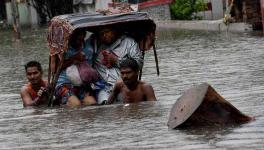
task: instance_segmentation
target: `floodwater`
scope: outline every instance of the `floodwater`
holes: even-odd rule
[[[0,149],[108,149],[180,149],[184,150],[203,149],[231,150],[252,149],[264,149],[264,102],[263,98],[264,92],[264,46],[263,37],[257,34],[235,33],[202,32],[196,31],[181,31],[162,29],[157,33],[157,49],[160,66],[160,77],[156,73],[153,54],[152,50],[146,53],[143,79],[154,87],[158,101],[153,103],[145,103],[126,105],[95,106],[76,109],[56,108],[23,108],[19,93],[21,86],[26,83],[23,65],[28,61],[34,59],[40,61],[45,69],[45,78],[47,78],[48,58],[48,51],[46,41],[46,29],[32,29],[30,30],[23,30],[21,42],[13,42],[11,31],[0,31],[0,38],[0,109]],[[236,125],[190,128],[182,130],[169,130],[166,124],[171,107],[184,91],[203,82],[209,83],[220,94],[245,114],[255,117],[255,121],[246,124]]]

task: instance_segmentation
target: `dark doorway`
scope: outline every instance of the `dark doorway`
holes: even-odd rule
[[[0,0],[0,21],[5,21],[7,19],[6,10],[5,4],[5,0]]]

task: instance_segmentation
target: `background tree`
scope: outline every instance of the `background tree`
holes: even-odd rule
[[[170,6],[172,17],[174,19],[180,20],[184,20],[201,19],[196,14],[201,11],[202,11],[206,10],[207,6],[204,0],[174,0],[174,1]]]

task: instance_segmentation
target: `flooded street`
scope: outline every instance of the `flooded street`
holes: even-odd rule
[[[146,52],[143,76],[143,80],[153,85],[158,101],[154,103],[145,103],[126,105],[93,106],[76,109],[54,108],[42,108],[38,109],[30,108],[24,109],[19,93],[21,86],[27,82],[24,71],[24,64],[29,60],[39,60],[43,65],[45,75],[47,79],[48,59],[49,52],[46,41],[46,33],[45,29],[35,30],[25,30],[22,34],[22,41],[14,44],[11,32],[7,31],[0,31],[0,102],[0,149],[94,149],[163,149],[192,150],[197,149],[238,150],[254,149],[259,150],[264,149],[264,67],[264,38],[259,35],[255,35],[243,33],[227,33],[171,30],[160,29],[157,34],[157,50],[160,66],[160,76],[156,75],[153,51]],[[167,126],[168,117],[171,107],[184,91],[203,82],[207,82],[220,94],[242,112],[255,117],[255,121],[242,125],[191,128],[182,130],[170,130]]]

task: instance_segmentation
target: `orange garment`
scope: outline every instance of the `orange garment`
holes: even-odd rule
[[[33,85],[30,83],[29,82],[26,86],[26,89],[27,91],[30,95],[32,99],[33,100],[37,98],[38,97],[37,92],[39,91],[35,91],[33,88]],[[41,79],[41,83],[40,87],[46,87],[46,85],[44,81],[42,80]]]

